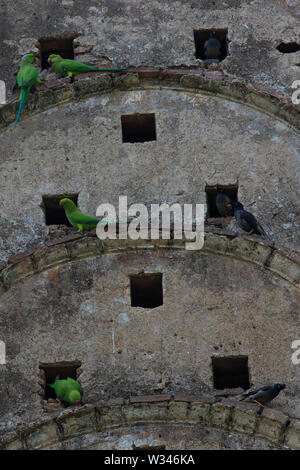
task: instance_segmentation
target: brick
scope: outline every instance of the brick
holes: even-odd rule
[[[4,269],[2,273],[4,285],[8,287],[16,282],[20,281],[34,274],[35,270],[31,257],[27,257],[22,260],[14,264],[9,266],[5,269]]]
[[[42,271],[58,265],[63,262],[69,261],[69,255],[64,245],[54,245],[56,246],[45,247],[33,254],[33,259],[36,264],[38,271]]]
[[[250,403],[240,403],[233,409],[232,427],[236,430],[240,432],[247,433],[254,433],[256,428],[256,424],[258,419],[257,413],[258,407]]]
[[[231,414],[232,410],[232,406],[228,404],[220,403],[213,403],[211,407],[211,423],[214,425],[223,427],[227,427]]]
[[[288,447],[295,450],[300,450],[300,421],[292,419],[287,430],[284,445]]]
[[[57,425],[54,421],[50,421],[50,422],[43,424],[28,434],[26,438],[27,445],[29,449],[37,449],[46,446],[55,442],[59,439],[59,433]]]
[[[185,421],[187,417],[188,403],[186,402],[171,402],[169,406],[169,408],[168,419],[173,420],[183,420]]]
[[[67,413],[65,412],[61,413],[57,419],[57,422],[61,425],[63,429],[63,433],[64,437],[72,437],[77,436],[91,432],[97,430],[97,425],[94,407],[86,405],[80,409],[76,410],[72,409]]]
[[[140,396],[136,396],[130,397],[130,403],[151,403],[156,402],[171,401],[171,395],[167,394],[165,395],[152,395]]]
[[[25,251],[26,252],[19,253],[15,255],[10,256],[8,260],[8,264],[12,264],[16,263],[25,258],[31,255],[41,247],[40,245],[36,246],[35,246]],[[0,269],[1,271],[1,267]]]
[[[168,411],[167,403],[163,402],[159,403],[152,402],[154,403],[138,403],[130,405],[124,405],[122,409],[125,421],[138,423],[140,422],[151,421],[151,422],[159,420],[159,421],[167,419],[167,415]]]
[[[264,437],[276,443],[280,441],[281,434],[285,428],[288,422],[288,417],[279,411],[269,408],[265,408],[258,423],[258,426],[256,436]]]

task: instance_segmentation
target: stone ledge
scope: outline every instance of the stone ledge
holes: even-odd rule
[[[10,258],[10,263],[0,273],[0,295],[12,286],[36,274],[66,263],[95,256],[101,256],[124,251],[138,250],[145,250],[176,249],[185,250],[185,240],[159,240],[155,241],[147,240],[108,240],[102,241],[94,236],[83,236],[79,234],[71,234],[71,235],[46,242],[44,246],[39,246]],[[224,256],[228,256],[248,262],[267,270],[290,283],[297,288],[300,288],[299,282],[300,278],[300,264],[264,241],[257,241],[249,237],[241,237],[236,234],[224,234],[210,231],[205,234],[205,241],[203,249],[198,252],[214,253]],[[186,250],[187,255],[191,252]]]
[[[262,415],[258,415],[258,407],[250,403],[242,403],[233,399],[222,402],[215,402],[213,398],[205,397],[194,397],[190,395],[176,394],[176,399],[169,395],[152,395],[136,397],[131,397],[128,404],[120,397],[98,405],[85,405],[81,407],[71,407],[51,418],[44,418],[40,421],[24,428],[19,432],[6,434],[2,442],[2,450],[53,448],[59,447],[63,441],[95,432],[111,431],[115,428],[154,424],[170,426],[185,425],[183,426],[205,425],[211,428],[220,428],[230,432],[250,435],[255,439],[269,441],[278,448],[295,449],[300,449],[300,421],[293,419],[274,409],[265,408]]]
[[[227,99],[241,102],[246,105],[258,109],[265,114],[270,114],[286,122],[300,131],[300,114],[297,106],[292,104],[292,100],[270,89],[241,81],[220,71],[205,70],[201,68],[171,68],[163,69],[152,67],[142,67],[125,71],[119,71],[117,76],[108,72],[95,72],[87,74],[83,74],[75,79],[71,85],[67,79],[60,79],[56,81],[42,84],[38,86],[36,95],[28,101],[26,108],[22,115],[22,120],[31,115],[36,114],[65,102],[81,99],[94,95],[118,90],[133,89],[137,90],[151,88],[157,86],[161,89],[176,89],[176,91],[184,91],[188,90],[195,93],[207,93]],[[14,122],[18,106],[18,101],[4,105],[0,110],[0,128],[4,129]]]

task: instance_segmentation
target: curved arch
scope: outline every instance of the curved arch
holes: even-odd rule
[[[38,87],[39,92],[32,101],[28,102],[26,109],[23,113],[23,118],[29,117],[49,109],[71,101],[78,101],[96,95],[126,90],[147,90],[160,89],[173,90],[177,92],[190,92],[202,94],[207,94],[238,102],[258,110],[264,114],[268,114],[284,122],[299,132],[300,128],[300,114],[297,106],[293,105],[291,100],[286,97],[254,85],[245,83],[224,75],[219,72],[188,70],[160,70],[154,69],[137,69],[136,73],[127,73],[115,78],[108,74],[87,74],[88,78],[81,77],[72,84],[64,80],[46,84]],[[0,129],[4,129],[14,122],[19,102],[12,102],[0,108]]]
[[[77,234],[51,241],[30,251],[17,255],[10,259],[11,264],[7,265],[2,271],[0,277],[0,296],[12,286],[34,275],[59,265],[87,258],[125,251],[138,250],[153,250],[162,249],[186,251],[187,255],[191,252],[185,250],[185,240],[109,240],[101,241],[97,237],[83,236]],[[231,257],[251,263],[259,268],[264,269],[280,277],[292,285],[295,289],[300,289],[300,268],[299,263],[290,258],[281,251],[267,244],[257,241],[250,237],[244,237],[223,235],[210,232],[206,233],[204,247],[198,252],[211,252],[223,256]]]
[[[58,448],[73,438],[80,437],[90,434],[101,437],[101,433],[107,431],[112,432],[119,428],[146,427],[150,425],[169,426],[176,427],[180,426],[187,427],[200,426],[206,428],[220,429],[241,436],[248,436],[255,442],[256,438],[271,443],[275,448],[300,449],[300,425],[299,420],[290,420],[289,417],[273,409],[265,409],[262,414],[258,414],[256,405],[231,400],[220,402],[208,398],[183,395],[155,395],[132,397],[126,400],[122,398],[114,399],[109,402],[92,405],[85,405],[79,408],[69,408],[50,418],[43,419],[7,436],[2,444],[3,450],[54,448]]]

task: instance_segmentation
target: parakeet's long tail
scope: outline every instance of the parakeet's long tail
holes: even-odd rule
[[[17,124],[23,108],[24,108],[29,92],[29,89],[27,88],[23,88],[21,89],[20,98],[20,103],[18,112],[17,116],[14,126],[15,128]]]
[[[105,68],[93,67],[93,70],[96,71],[113,71],[111,72],[120,71],[129,70],[133,68],[136,68],[134,67],[118,68]]]

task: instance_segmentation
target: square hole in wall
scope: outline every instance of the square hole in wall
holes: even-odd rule
[[[196,58],[203,60],[207,59],[205,52],[205,42],[211,37],[212,33],[216,39],[220,41],[221,45],[221,49],[219,61],[224,60],[227,55],[228,51],[228,42],[227,37],[228,29],[202,29],[200,30],[194,30],[195,54]]]
[[[229,185],[225,186],[221,185],[216,185],[214,186],[206,186],[205,190],[206,194],[207,208],[207,218],[218,218],[222,217],[217,208],[216,202],[217,192],[218,188],[223,189],[224,193],[230,198],[233,205],[238,199],[238,185]]]
[[[47,400],[51,398],[55,399],[56,397],[55,390],[49,385],[53,383],[58,375],[60,379],[66,379],[69,377],[77,381],[77,369],[81,366],[81,362],[61,362],[63,363],[40,364],[39,368],[43,370],[45,374],[45,389],[44,399]]]
[[[162,275],[161,273],[149,274],[141,273],[143,274],[134,275],[130,276],[131,302],[131,306],[136,307],[151,308],[155,308],[163,304],[163,296]]]
[[[59,38],[43,39],[39,40],[40,47],[40,51],[41,67],[43,69],[49,69],[48,58],[51,54],[57,54],[61,56],[65,59],[74,59],[74,45],[73,47],[74,36],[70,37]]]
[[[151,114],[139,114],[125,115],[121,116],[122,133],[123,143],[130,143],[151,141],[156,140],[156,133],[155,114],[153,113]]]
[[[230,357],[213,357],[212,361],[214,388],[220,390],[228,388],[236,388],[240,387],[246,390],[249,389],[250,384],[249,383],[248,358],[247,356],[234,356]]]
[[[78,199],[78,194],[63,194],[61,195],[51,195],[43,196],[43,201],[41,206],[44,211],[45,215],[45,219],[46,225],[64,225],[70,227],[72,227],[68,220],[65,214],[65,210],[59,206],[59,201],[63,198],[68,198],[72,200],[77,207]]]

